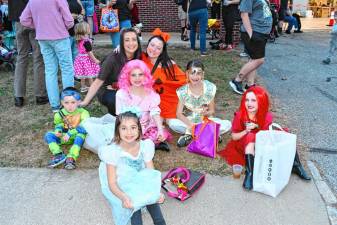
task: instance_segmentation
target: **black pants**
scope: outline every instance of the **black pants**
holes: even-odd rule
[[[239,18],[239,14],[238,5],[236,4],[232,4],[234,5],[224,6],[222,8],[222,17],[225,28],[225,33],[226,31],[225,38],[225,44],[232,44],[233,42],[233,37],[232,39],[233,34],[233,30],[234,24]]]
[[[157,203],[154,204],[145,206],[150,214],[153,221],[154,225],[166,225],[166,223],[161,212],[160,205]],[[135,211],[131,218],[131,225],[143,225],[141,213],[141,210]]]
[[[211,12],[211,19],[220,19],[220,15],[221,3],[217,4],[218,3],[212,3]]]
[[[98,99],[101,104],[107,107],[108,111],[111,115],[116,116],[115,110],[116,100],[116,90],[111,90],[107,89],[103,91],[101,91],[98,95]]]

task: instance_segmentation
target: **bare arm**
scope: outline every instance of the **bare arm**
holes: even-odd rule
[[[162,120],[159,114],[155,115],[153,115],[153,118],[156,124],[158,131],[158,140],[162,142],[163,141],[165,140],[164,137],[163,127]]]
[[[130,0],[128,6],[129,9],[132,10],[134,6],[134,2],[135,4],[136,0]]]
[[[249,16],[247,12],[242,12],[241,15],[243,25],[249,36],[251,39],[253,31],[252,28],[250,21]]]
[[[112,193],[116,196],[122,201],[123,205],[123,207],[128,208],[132,208],[132,203],[127,195],[123,192],[122,192],[118,186],[117,181],[116,171],[116,167],[112,165],[107,164],[107,176],[109,187]]]
[[[237,133],[232,133],[232,139],[235,140],[239,140],[244,136],[250,132],[252,130],[258,128],[258,125],[254,123],[250,123],[247,125],[246,126],[245,130],[242,131]]]
[[[177,119],[181,120],[183,122],[187,125],[188,128],[190,128],[194,125],[193,124],[187,117],[183,115],[183,111],[184,105],[181,100],[179,100],[177,108],[177,112],[176,113]]]
[[[88,54],[92,61],[96,63],[96,64],[100,64],[100,62],[94,55],[92,51],[88,52]]]
[[[81,106],[87,106],[90,102],[92,99],[96,94],[99,88],[103,85],[104,81],[97,78],[96,78],[90,87],[86,96],[85,95],[85,99],[81,102]]]

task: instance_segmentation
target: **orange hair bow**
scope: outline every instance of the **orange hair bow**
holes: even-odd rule
[[[152,33],[153,36],[158,36],[162,37],[165,42],[166,44],[170,38],[170,34],[165,32],[163,32],[159,29],[161,28],[156,28]]]

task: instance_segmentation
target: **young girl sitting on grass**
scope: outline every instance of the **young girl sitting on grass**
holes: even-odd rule
[[[75,78],[80,79],[81,81],[81,87],[80,92],[87,92],[91,84],[93,83],[93,78],[97,77],[100,70],[100,65],[99,67],[100,62],[94,55],[92,51],[92,43],[89,37],[91,31],[90,27],[88,23],[83,21],[75,25],[75,37],[78,43],[78,54],[75,59],[74,64]],[[87,80],[89,85],[89,86],[86,86]]]
[[[269,111],[270,104],[267,92],[262,87],[256,86],[251,87],[243,94],[239,110],[235,112],[232,124],[232,141],[230,141],[225,150],[220,153],[230,165],[237,164],[246,165],[245,176],[243,187],[248,190],[253,189],[253,173],[255,149],[255,137],[257,132],[261,130],[268,130],[273,121],[272,115]],[[306,173],[300,162],[298,154],[296,153],[292,171],[297,174],[301,178],[305,180],[310,180],[310,177]]]
[[[214,100],[216,92],[216,86],[212,83],[204,79],[204,66],[201,61],[197,60],[193,60],[187,63],[186,71],[188,82],[189,83],[177,89],[177,95],[179,99],[176,115],[178,119],[172,119],[168,122],[171,129],[172,129],[176,132],[184,135],[179,138],[177,142],[178,147],[184,147],[188,145],[192,140],[191,131],[193,124],[201,123],[203,121],[203,117],[207,117],[211,120],[220,124],[220,133],[222,134],[230,130],[231,126],[230,121],[212,117],[215,112],[215,105]],[[188,109],[189,115],[185,115],[183,112],[184,108]]]
[[[169,136],[169,132],[163,128],[162,121],[160,117],[160,113],[161,111],[159,107],[160,101],[160,96],[152,89],[153,81],[150,71],[145,63],[140,60],[131,60],[122,69],[118,82],[119,89],[116,94],[116,114],[118,115],[121,111],[125,111],[125,108],[131,107],[137,107],[141,111],[141,115],[140,119],[143,137],[144,139],[149,138],[156,144],[156,149],[160,149],[169,151],[169,146],[165,141]]]
[[[139,117],[141,113],[134,108],[130,108],[131,111],[121,112],[117,117],[115,127],[115,133],[114,142],[109,145],[101,147],[99,151],[99,156],[102,161],[99,167],[99,173],[102,192],[109,202],[112,208],[114,224],[119,225],[126,225],[131,220],[131,225],[137,225],[142,224],[141,210],[145,205],[153,220],[155,225],[166,225],[158,203],[164,202],[164,196],[160,193],[161,185],[161,173],[154,169],[152,160],[154,156],[154,144],[150,139],[142,140],[142,129]]]

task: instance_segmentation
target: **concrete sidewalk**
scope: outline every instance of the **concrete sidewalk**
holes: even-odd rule
[[[225,177],[218,177],[207,175],[205,184],[195,196],[183,203],[173,199],[167,198],[161,209],[168,225],[221,225],[225,224],[236,225],[330,225],[325,206],[313,182],[304,182],[293,175],[284,191],[276,198],[253,192],[247,192],[242,189],[242,179],[234,180],[231,176]],[[0,188],[1,192],[0,203],[0,224],[7,225],[58,225],[62,224],[71,225],[106,225],[113,224],[110,208],[100,191],[100,186],[98,176],[98,170],[81,170],[67,171],[59,169],[52,170],[46,169],[22,169],[0,168]],[[152,224],[149,214],[144,214],[144,224]]]

